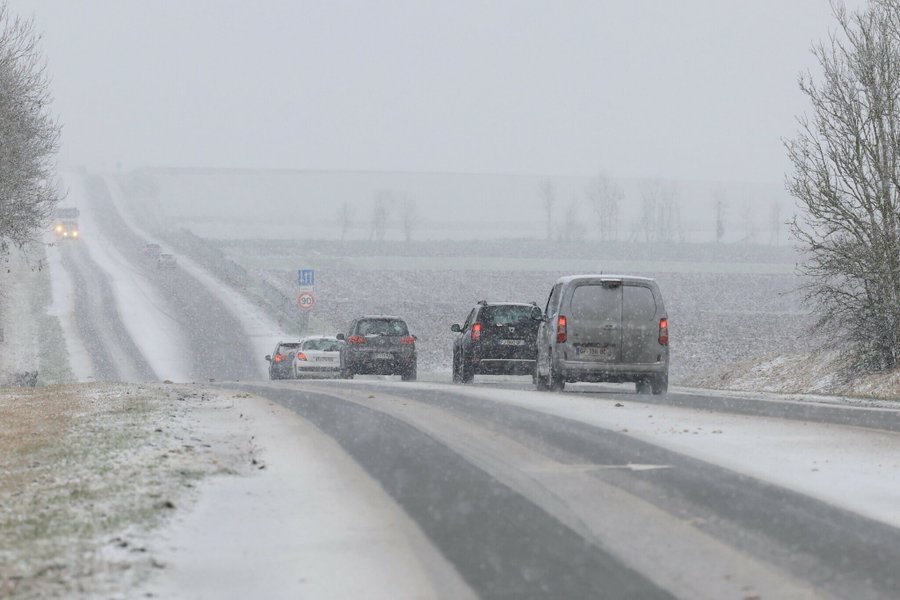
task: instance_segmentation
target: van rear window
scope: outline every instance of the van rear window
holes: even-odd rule
[[[599,284],[589,284],[576,287],[573,292],[570,306],[571,318],[576,320],[597,321],[621,321],[622,295],[622,286],[606,286]]]
[[[635,285],[625,285],[623,292],[623,319],[637,321],[652,320],[656,314],[656,303],[651,289],[647,287]]]

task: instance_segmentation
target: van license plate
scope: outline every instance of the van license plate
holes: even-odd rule
[[[615,354],[615,347],[581,347],[579,353],[579,354],[584,356],[599,357],[609,360],[613,358]]]
[[[525,344],[525,340],[519,339],[501,339],[499,342],[500,345],[516,346],[520,346]]]
[[[390,353],[376,353],[375,356],[376,359],[384,359],[389,360],[393,359],[393,355]]]

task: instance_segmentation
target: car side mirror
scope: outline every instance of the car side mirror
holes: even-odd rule
[[[531,315],[532,320],[541,321],[545,318],[544,317],[542,310],[538,307],[534,307],[532,310]]]
[[[271,355],[266,355],[265,358],[266,361],[271,362]]]
[[[418,337],[415,335],[410,336],[416,341],[418,341]]]
[[[461,332],[461,326],[458,324],[453,324],[450,329],[452,333],[453,332],[457,332],[455,333]]]
[[[336,339],[340,341],[345,341],[345,336],[343,333],[339,333],[336,335]]]

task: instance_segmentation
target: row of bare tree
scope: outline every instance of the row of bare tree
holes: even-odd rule
[[[380,242],[385,240],[393,216],[396,217],[403,234],[405,241],[412,241],[414,232],[420,223],[420,216],[416,199],[408,194],[386,190],[382,190],[375,193],[368,221],[370,225],[369,239]],[[337,217],[341,232],[341,242],[345,241],[350,228],[360,219],[367,219],[364,215],[357,214],[349,202],[345,201],[339,207]]]

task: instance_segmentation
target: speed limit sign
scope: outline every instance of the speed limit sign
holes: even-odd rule
[[[302,291],[297,297],[296,302],[298,307],[302,310],[308,311],[313,309],[315,305],[316,301],[315,296],[312,291]]]

